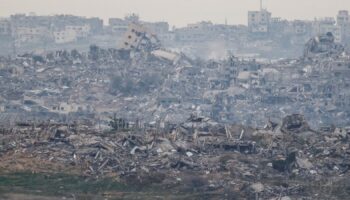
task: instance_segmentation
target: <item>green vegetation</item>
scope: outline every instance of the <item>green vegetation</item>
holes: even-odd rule
[[[153,184],[145,183],[141,185],[128,184],[128,185],[119,182],[110,178],[100,179],[95,179],[86,177],[63,174],[31,173],[22,172],[3,175],[0,175],[0,199],[8,199],[6,195],[13,194],[25,194],[26,198],[32,200],[43,197],[39,199],[61,199],[62,197],[66,197],[66,199],[77,199],[92,200],[107,199],[111,200],[116,199],[143,199],[147,200],[160,199],[210,199],[223,195],[220,193],[208,191],[209,192],[196,192],[194,191],[180,192],[174,188],[165,188],[160,184]]]
[[[132,191],[125,185],[111,179],[106,179],[96,180],[89,178],[78,176],[62,174],[58,174],[28,173],[20,172],[22,173],[16,173],[5,175],[0,176],[0,193],[11,192],[15,193],[20,191],[27,192],[35,194],[37,193],[43,195],[62,195],[76,193],[86,193],[95,194],[100,193],[106,191]]]

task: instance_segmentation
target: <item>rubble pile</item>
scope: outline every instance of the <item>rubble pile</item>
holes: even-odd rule
[[[304,55],[304,57],[312,58],[313,57],[335,56],[339,56],[340,54],[344,52],[345,48],[340,44],[335,43],[335,39],[332,33],[328,31],[328,33],[321,35],[315,37],[309,40],[305,46]]]
[[[177,125],[171,132],[167,133],[157,129],[118,131],[100,132],[92,127],[73,124],[31,124],[25,123],[19,124],[13,129],[1,129],[1,140],[0,153],[1,163],[0,167],[1,171],[14,171],[29,170],[37,172],[49,171],[54,173],[63,172],[98,178],[107,177],[114,177],[120,181],[135,185],[161,185],[165,188],[175,188],[180,191],[211,191],[222,196],[220,198],[255,198],[262,199],[301,198],[308,199],[334,197],[342,198],[349,194],[344,189],[341,194],[332,189],[338,182],[347,185],[350,166],[350,149],[348,140],[349,130],[337,128],[334,132],[319,132],[309,129],[303,117],[298,115],[292,115],[283,119],[283,124],[278,124],[276,129],[255,129],[244,126],[222,124],[206,118],[192,116],[187,120]],[[30,164],[25,159],[31,160]]]
[[[332,34],[321,35],[307,43],[305,56],[299,59],[264,62],[246,59],[240,59],[232,55],[220,60],[210,60],[192,59],[181,53],[175,53],[161,47],[156,35],[142,26],[136,24],[129,27],[119,49],[104,49],[94,45],[85,53],[74,50],[24,54],[16,57],[0,57],[1,94],[0,99],[0,122],[6,125],[13,125],[19,121],[45,121],[49,119],[57,122],[70,123],[74,121],[90,121],[102,129],[108,128],[109,118],[114,115],[125,120],[132,126],[170,128],[192,114],[207,117],[221,123],[237,123],[262,129],[268,119],[278,121],[288,115],[299,113],[303,115],[313,129],[329,126],[345,127],[350,125],[348,119],[350,115],[350,94],[348,88],[350,73],[350,56],[339,44],[335,43]]]
[[[283,132],[290,132],[297,133],[304,132],[310,130],[309,126],[306,122],[302,115],[296,114],[288,116],[286,116],[283,120],[281,130]]]
[[[240,57],[224,52],[225,44],[208,45],[211,56],[219,59],[203,59],[187,56],[178,49],[167,49],[163,47],[156,33],[137,20],[131,20],[121,40],[118,48],[103,48],[92,44],[87,52],[62,50],[34,52],[0,58],[0,171],[7,172],[29,171],[33,172],[66,173],[97,179],[112,178],[132,186],[144,187],[158,185],[165,189],[190,192],[210,192],[219,199],[333,199],[346,199],[349,195],[350,148],[349,144],[350,124],[350,53],[337,42],[337,37],[329,33],[312,38],[305,44],[304,55],[296,59],[270,60],[258,60]],[[236,44],[238,40],[231,40],[240,48],[246,45],[250,48],[276,46],[274,41],[256,42],[248,44]],[[214,31],[213,24],[198,24]],[[183,28],[185,36],[188,30]],[[113,20],[117,25],[120,20]]]

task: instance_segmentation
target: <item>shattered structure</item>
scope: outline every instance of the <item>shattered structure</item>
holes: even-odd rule
[[[24,169],[40,172],[60,171],[69,169],[71,173],[98,178],[113,177],[124,183],[134,186],[157,186],[175,193],[180,193],[192,191],[203,192],[200,198],[209,197],[205,194],[209,191],[212,199],[233,199],[237,198],[260,199],[301,198],[312,199],[316,198],[327,199],[331,197],[343,199],[350,195],[340,185],[348,185],[350,163],[348,138],[350,133],[349,129],[338,129],[332,132],[320,132],[309,129],[305,120],[299,114],[285,117],[282,124],[276,124],[277,128],[256,129],[237,125],[227,125],[215,122],[207,118],[193,116],[174,127],[170,133],[160,132],[154,128],[135,128],[116,131],[102,132],[90,126],[81,124],[72,124],[46,123],[36,124],[26,123],[18,124],[12,129],[2,129],[0,137],[0,153],[1,159],[0,170],[14,171]]]
[[[335,41],[333,34],[330,31],[326,34],[317,36],[311,39],[306,45],[305,52],[304,50],[304,55],[305,57],[320,56],[320,57],[325,56],[332,54],[337,54],[344,51],[344,47],[340,44],[336,44]]]
[[[350,109],[350,56],[343,47],[335,43],[332,34],[321,35],[310,40],[305,46],[305,55],[298,59],[263,62],[252,59],[239,59],[231,54],[222,60],[210,60],[192,59],[182,53],[170,51],[162,46],[156,35],[140,24],[133,23],[129,27],[118,49],[107,49],[92,45],[87,53],[65,50],[23,54],[15,57],[0,57],[0,118],[0,147],[1,169],[5,171],[25,169],[41,172],[66,169],[83,176],[97,178],[112,177],[131,185],[159,185],[163,188],[173,188],[177,191],[211,191],[214,199],[278,199],[301,198],[311,199],[335,196],[345,198],[350,194],[343,188],[334,189],[332,184],[347,185],[350,167],[348,142]],[[28,165],[28,160],[34,160],[34,165]]]
[[[175,53],[163,48],[156,38],[140,25],[132,24],[125,36],[125,41],[120,44],[129,44],[119,49],[105,49],[91,45],[89,53],[82,53],[76,50],[48,52],[41,54],[26,54],[15,57],[1,57],[0,61],[2,81],[2,90],[0,115],[3,123],[14,123],[23,120],[44,120],[51,119],[61,122],[70,122],[81,119],[93,121],[101,127],[107,127],[110,116],[116,115],[132,123],[140,122],[144,126],[154,125],[165,128],[182,121],[192,114],[211,118],[220,123],[237,123],[262,128],[269,119],[279,121],[288,114],[302,114],[309,122],[311,128],[334,125],[342,127],[349,126],[350,106],[349,94],[350,61],[349,54],[339,45],[334,42],[331,34],[321,35],[306,44],[304,56],[299,59],[270,62],[258,62],[254,60],[245,60],[230,56],[223,60],[194,60],[181,53]],[[131,43],[130,40],[139,42]]]

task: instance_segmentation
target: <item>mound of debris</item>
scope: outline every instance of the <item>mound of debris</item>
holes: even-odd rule
[[[343,193],[333,192],[328,194],[323,191],[331,190],[333,184],[346,183],[350,173],[350,148],[347,136],[350,132],[346,129],[337,128],[334,132],[320,132],[310,131],[307,123],[302,115],[295,114],[285,117],[279,129],[255,129],[243,126],[218,123],[208,118],[192,116],[169,132],[158,128],[114,130],[107,132],[100,132],[92,127],[75,124],[20,124],[16,127],[11,129],[0,129],[0,171],[21,171],[26,170],[38,172],[74,172],[84,176],[97,178],[106,177],[113,177],[130,184],[143,186],[157,184],[165,188],[175,188],[180,191],[210,191],[223,195],[218,199],[233,199],[228,197],[232,195],[239,199],[279,199],[283,196],[293,198],[314,199],[324,195],[326,200],[335,195],[340,198],[350,195],[348,190],[338,189]],[[41,164],[45,162],[45,169]]]
[[[328,33],[317,36],[311,39],[306,43],[304,53],[304,58],[308,58],[321,57],[338,56],[344,52],[345,48],[340,44],[335,43],[335,39],[332,33],[328,31]]]
[[[285,133],[299,133],[311,130],[303,115],[298,114],[294,114],[292,115],[286,116],[283,120],[282,124],[281,131]]]

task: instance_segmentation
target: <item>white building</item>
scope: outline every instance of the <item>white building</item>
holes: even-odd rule
[[[10,35],[11,33],[11,25],[9,20],[5,19],[0,19],[0,35]]]
[[[90,106],[84,105],[80,105],[73,103],[72,104],[63,102],[64,103],[60,103],[51,107],[51,112],[54,112],[62,114],[66,114],[78,112],[88,112],[93,110],[94,109]]]
[[[145,26],[146,27],[158,35],[164,34],[168,33],[169,29],[169,24],[166,22],[155,22],[151,23],[143,23]]]
[[[49,32],[48,28],[39,26],[33,27],[27,27],[23,26],[21,27],[17,27],[15,34],[16,41],[19,42],[34,42],[41,41],[45,38],[50,38],[50,30]]]
[[[342,38],[342,42],[348,42],[350,38],[350,17],[349,12],[345,10],[342,10],[338,12],[337,19],[337,24],[341,29]]]
[[[309,33],[311,25],[310,27],[310,24],[312,24],[306,21],[296,20],[292,22],[293,30],[294,33],[298,35],[303,35]]]
[[[52,33],[55,43],[60,44],[68,43],[77,41],[79,39],[86,38],[89,36],[91,32],[91,28],[89,24],[85,24],[81,25],[69,25],[65,26],[63,30],[52,31],[54,32]]]
[[[343,38],[341,28],[340,26],[336,25],[336,21],[331,17],[327,17],[329,18],[317,19],[312,23],[312,34],[316,36],[316,35],[325,34],[329,32],[331,32],[333,35],[335,39],[335,42],[339,43],[342,42]]]
[[[256,33],[268,33],[269,31],[270,22],[271,18],[271,13],[269,12],[265,9],[261,9],[260,11],[249,11],[248,14],[248,27],[251,32]]]
[[[226,35],[227,36],[235,31],[235,27],[233,26],[228,25],[224,24],[214,24],[210,21],[204,21],[200,22],[191,24],[188,24],[187,27],[176,29],[174,31],[176,40],[180,42],[188,42],[201,43],[209,41],[214,41],[226,39]]]
[[[128,27],[130,23],[129,21],[123,19],[117,18],[110,18],[109,21],[109,26],[112,33],[121,34],[125,33],[128,29]]]
[[[156,36],[160,39],[160,41],[167,43],[175,41],[176,36],[174,32],[166,32],[168,33],[164,33]]]
[[[83,25],[76,25],[72,26],[74,25],[66,26],[65,29],[67,31],[74,31],[76,34],[77,38],[85,38],[89,36],[91,31],[91,28],[89,24],[85,24]]]
[[[57,31],[53,32],[53,36],[54,36],[55,43],[60,44],[68,43],[73,42],[77,40],[77,35],[75,31],[73,30],[64,30],[62,31]]]
[[[337,19],[337,24],[339,25],[348,24],[350,23],[350,19],[349,12],[346,10],[342,10],[338,12]]]

